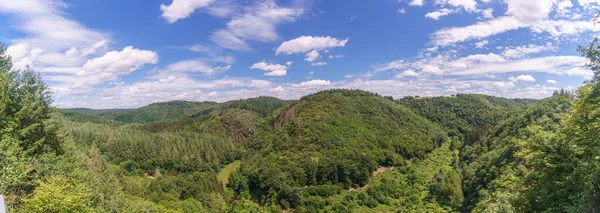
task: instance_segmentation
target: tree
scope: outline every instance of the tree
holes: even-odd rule
[[[22,209],[25,212],[58,212],[63,213],[78,212],[93,212],[93,209],[89,207],[92,193],[89,187],[87,186],[61,176],[54,176],[43,182],[34,190],[33,195],[29,198],[25,199],[25,203]]]
[[[32,165],[32,159],[43,154],[60,154],[62,150],[56,132],[57,124],[49,121],[51,98],[46,85],[41,81],[40,76],[28,68],[23,71],[13,70],[10,56],[6,56],[6,47],[0,43],[0,136],[0,189],[0,193],[7,195],[8,205],[13,205],[18,202],[21,195],[31,190],[34,185],[32,180],[36,177],[35,170]]]

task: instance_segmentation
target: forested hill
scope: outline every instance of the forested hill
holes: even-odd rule
[[[80,113],[86,115],[97,116],[108,120],[112,120],[127,123],[149,123],[159,121],[173,121],[188,117],[200,112],[217,104],[216,102],[199,102],[177,101],[155,103],[136,109],[108,109],[98,110],[83,108],[64,109],[65,112],[76,113]]]
[[[405,97],[396,101],[401,104],[410,108],[422,116],[433,122],[440,124],[448,131],[451,136],[455,135],[464,134],[473,129],[480,128],[489,128],[496,124],[508,114],[535,101],[530,99],[511,99],[475,94],[457,94],[456,96],[446,97],[429,97],[423,98]]]

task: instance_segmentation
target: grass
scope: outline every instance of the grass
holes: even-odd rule
[[[239,169],[241,165],[241,163],[240,159],[229,164],[223,169],[221,171],[218,175],[218,180],[222,183],[225,188],[228,183],[230,175],[238,169]]]

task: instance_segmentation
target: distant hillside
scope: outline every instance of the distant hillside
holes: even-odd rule
[[[488,129],[494,125],[508,114],[535,101],[528,99],[509,99],[497,97],[475,94],[457,94],[456,96],[448,97],[415,98],[409,97],[397,100],[400,104],[410,108],[419,114],[431,121],[439,124],[449,131],[450,135],[457,135],[466,133],[469,130],[480,128]]]
[[[259,97],[232,101],[214,105],[199,112],[190,117],[175,121],[168,121],[156,122],[144,125],[139,128],[152,132],[190,131],[215,134],[219,135],[226,136],[235,142],[241,142],[267,129],[275,118],[276,112],[281,110],[293,102],[270,97]]]
[[[108,109],[98,110],[82,108],[69,109],[65,109],[66,112],[78,112],[86,115],[97,116],[109,120],[113,120],[128,123],[149,123],[159,121],[174,121],[189,117],[218,104],[215,102],[200,102],[178,101],[172,101],[170,102],[155,103],[136,109]]]

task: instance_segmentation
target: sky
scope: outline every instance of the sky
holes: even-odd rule
[[[272,96],[284,99],[296,99],[322,90],[336,88],[362,89],[397,98],[408,96],[446,96],[459,93],[476,93],[512,98],[545,98],[560,88],[575,89],[594,75],[583,66],[587,61],[576,52],[577,45],[585,45],[599,33],[600,27],[592,20],[600,10],[600,0],[278,0],[23,0],[0,0],[0,42],[4,43],[16,69],[29,67],[40,73],[52,92],[55,106],[63,108],[83,107],[90,108],[134,108],[157,102],[179,100],[220,102],[262,96]]]

